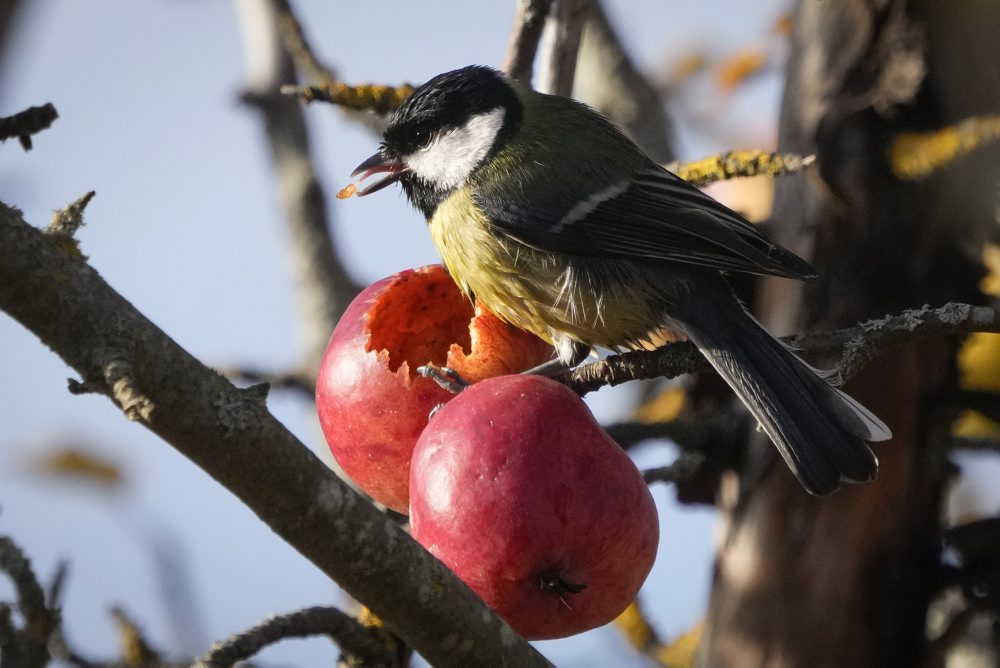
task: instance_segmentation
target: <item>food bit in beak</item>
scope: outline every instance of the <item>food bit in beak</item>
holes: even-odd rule
[[[360,165],[352,172],[351,177],[360,177],[337,193],[338,199],[346,199],[356,194],[360,197],[376,192],[400,180],[406,172],[406,165],[399,160],[388,157],[381,152],[374,155]],[[359,185],[369,177],[377,174],[385,174],[382,178],[365,188],[359,190]]]

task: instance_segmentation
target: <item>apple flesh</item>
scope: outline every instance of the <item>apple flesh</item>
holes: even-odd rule
[[[440,264],[404,271],[379,281],[362,291],[347,308],[330,339],[317,377],[316,400],[320,423],[334,457],[346,473],[373,499],[399,512],[407,512],[409,494],[408,483],[411,453],[432,409],[455,396],[415,373],[418,366],[429,364],[450,366],[470,382],[494,375],[523,371],[552,358],[553,350],[548,344],[503,322],[464,297]]]
[[[656,508],[642,476],[623,450],[604,432],[580,398],[562,384],[540,376],[506,376],[485,380],[465,390],[433,417],[414,450],[410,474],[410,517],[413,537],[449,567],[527,639],[548,639],[576,634],[610,622],[633,601],[654,562],[659,533]]]

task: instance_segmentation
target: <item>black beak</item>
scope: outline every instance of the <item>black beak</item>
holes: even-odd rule
[[[381,150],[360,164],[351,174],[352,178],[360,174],[359,182],[363,181],[371,175],[379,173],[387,173],[387,175],[366,188],[356,192],[359,197],[374,193],[398,181],[406,172],[405,164],[397,159],[388,156]]]

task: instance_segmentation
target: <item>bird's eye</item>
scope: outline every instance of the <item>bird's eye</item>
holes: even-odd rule
[[[425,148],[430,144],[431,134],[426,128],[416,128],[412,134],[413,144],[418,148]]]

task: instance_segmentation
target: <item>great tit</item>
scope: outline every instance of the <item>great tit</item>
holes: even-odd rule
[[[354,170],[360,180],[384,172],[382,179],[357,192],[366,196],[398,181],[412,204],[424,214],[435,246],[453,279],[470,298],[475,296],[497,316],[554,344],[560,364],[574,367],[593,350],[652,349],[679,338],[690,338],[740,398],[809,493],[821,495],[834,491],[841,481],[860,482],[875,479],[878,462],[867,443],[892,437],[886,425],[852,398],[832,386],[759,325],[738,300],[724,276],[728,271],[806,279],[816,275],[808,263],[772,242],[747,220],[653,162],[605,118],[579,102],[536,92],[488,67],[471,66],[438,75],[417,89],[391,117],[378,152]]]

